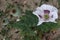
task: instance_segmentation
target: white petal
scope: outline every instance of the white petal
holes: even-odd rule
[[[44,21],[39,21],[37,25],[38,26],[42,24],[43,22]]]
[[[51,5],[50,5],[45,4],[41,5],[41,7],[37,7],[36,9],[37,10],[32,13],[38,17],[38,22],[37,26],[41,25],[43,22],[51,22],[58,23],[55,21],[58,17],[58,9]],[[49,20],[46,20],[46,21],[42,18],[39,17],[39,15],[43,16],[44,14],[44,10],[49,10],[50,12],[49,17],[50,15]],[[53,14],[53,18],[51,17]]]
[[[39,17],[38,14],[38,12],[36,11],[32,13],[37,16],[38,17]]]
[[[41,25],[44,21],[43,19],[39,19],[37,26]]]
[[[49,21],[52,22],[56,23],[56,21],[55,21],[58,17],[58,9],[54,7],[53,7],[52,11],[53,10],[50,14],[51,17],[53,14],[53,18],[50,18]]]
[[[42,5],[41,6],[42,10],[50,10],[50,12],[53,6],[52,5],[44,4]]]
[[[44,15],[44,13],[42,9],[40,8],[42,7],[38,7],[35,9],[37,10],[32,13],[35,15]]]
[[[40,11],[36,11],[32,13],[38,17],[38,22],[37,26],[40,25],[44,22],[43,18],[40,18],[39,15],[43,16],[43,13]]]
[[[57,19],[58,17],[58,9],[56,8],[52,8],[55,10],[52,12],[53,18]]]
[[[32,13],[38,17],[38,22],[37,26],[41,25],[43,23],[43,19],[39,17],[37,13],[39,12],[34,12]]]

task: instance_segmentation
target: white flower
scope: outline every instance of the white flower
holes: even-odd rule
[[[58,17],[58,9],[55,7],[51,5],[46,4],[42,4],[44,5],[41,5],[41,7],[37,7],[36,10],[32,13],[38,17],[38,22],[37,26],[42,24],[44,22],[52,22],[56,23],[56,21],[55,21]]]

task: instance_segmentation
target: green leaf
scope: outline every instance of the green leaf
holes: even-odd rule
[[[48,32],[48,31],[53,29],[58,28],[58,24],[57,23],[47,22],[49,23],[44,23],[36,28],[38,29],[36,30],[39,30],[43,32]]]

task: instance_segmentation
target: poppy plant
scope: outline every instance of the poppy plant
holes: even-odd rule
[[[33,10],[33,14],[37,16],[38,18],[38,24],[36,25],[40,25],[44,22],[51,22],[58,23],[55,21],[58,17],[58,9],[55,7],[51,5],[47,4],[45,4],[41,5],[39,8],[38,6],[34,12]]]

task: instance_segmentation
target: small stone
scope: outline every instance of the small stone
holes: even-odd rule
[[[13,16],[14,15],[10,15],[11,19]]]
[[[24,7],[24,5],[20,5],[23,7]]]
[[[49,0],[44,0],[47,2],[49,2]]]
[[[5,20],[3,20],[3,23],[5,23]]]
[[[15,20],[18,21],[20,21],[20,19]]]
[[[17,33],[19,33],[19,31],[14,32]]]
[[[36,6],[39,4],[35,3]]]
[[[13,2],[16,3],[17,3],[17,1]]]
[[[37,31],[35,31],[33,32],[37,34]]]
[[[24,1],[23,4],[26,4],[27,2],[28,1]]]
[[[57,31],[52,31],[53,36],[56,32]]]

